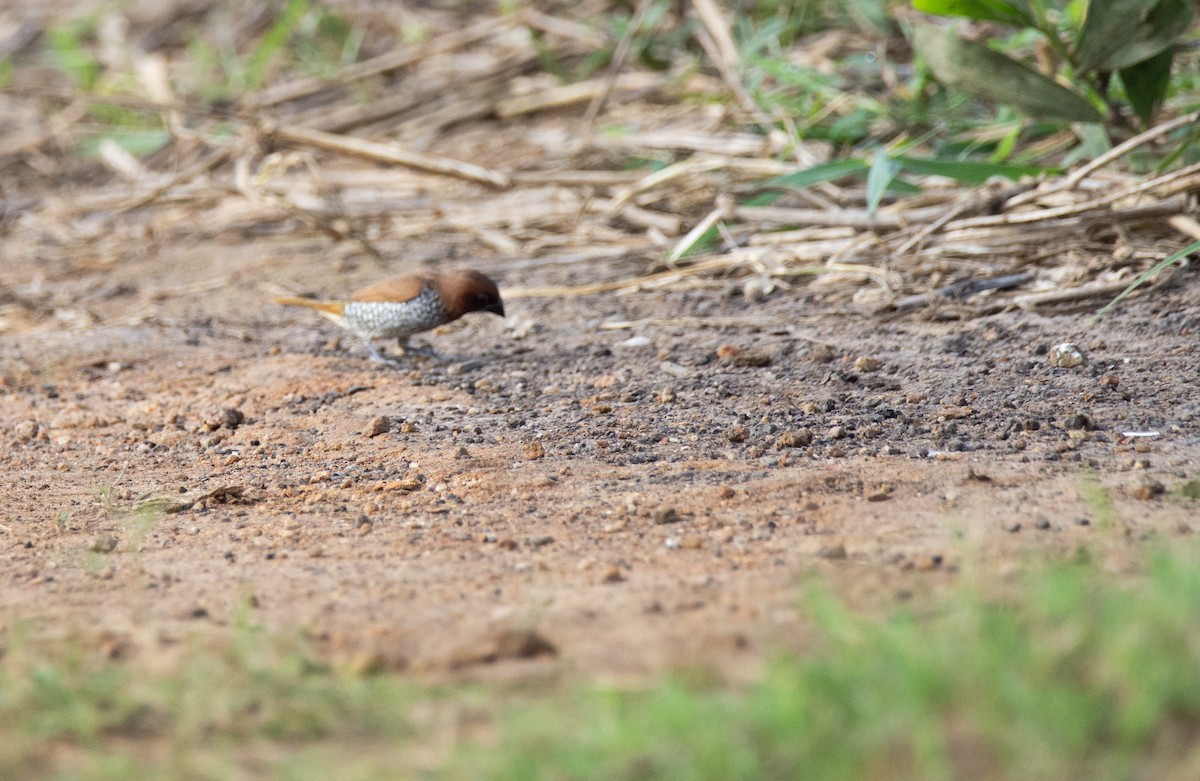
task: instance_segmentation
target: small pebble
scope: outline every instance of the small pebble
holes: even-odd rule
[[[733,443],[738,443],[745,442],[749,436],[748,431],[745,426],[739,424],[735,424],[730,426],[725,430],[724,435],[727,440]]]
[[[472,359],[451,365],[447,370],[447,374],[452,376],[475,371],[483,367],[486,363],[481,359]]]
[[[676,378],[686,378],[691,373],[689,369],[677,363],[669,361],[663,361],[659,367],[661,371]]]
[[[119,541],[109,534],[104,536],[91,538],[88,543],[88,550],[97,553],[107,553],[112,552],[116,547]]]
[[[927,554],[923,554],[916,557],[914,562],[914,566],[917,571],[925,572],[932,571],[941,567],[943,563],[943,556],[938,554],[931,555]]]
[[[839,560],[847,558],[847,552],[843,544],[837,542],[837,544],[826,546],[822,546],[817,552],[817,557],[833,560]]]
[[[221,425],[227,429],[235,429],[243,423],[245,419],[244,413],[240,409],[234,408],[223,408],[220,414]]]
[[[775,362],[775,358],[773,354],[765,350],[755,349],[757,350],[745,350],[738,353],[731,357],[729,361],[733,366],[741,368],[761,368],[769,366]]]
[[[555,656],[559,653],[557,647],[541,634],[531,629],[502,631],[494,638],[492,651],[482,657],[483,661],[493,661],[501,659],[529,659],[541,656]]]
[[[392,427],[392,420],[387,416],[382,415],[373,419],[364,431],[365,436],[372,438],[381,435],[390,431]]]
[[[742,292],[744,300],[749,303],[756,303],[764,301],[775,289],[775,283],[768,277],[757,276],[749,278],[743,285]]]
[[[1067,429],[1073,431],[1091,431],[1097,428],[1095,421],[1085,412],[1078,412],[1067,420],[1066,425]]]
[[[1156,497],[1164,493],[1166,487],[1160,482],[1143,474],[1133,491],[1134,498],[1143,501],[1147,501]]]
[[[859,372],[866,373],[877,371],[882,366],[881,362],[878,358],[871,356],[859,356],[854,363],[854,369]]]
[[[1056,345],[1049,350],[1049,362],[1051,366],[1062,368],[1076,368],[1086,363],[1086,357],[1080,348],[1073,343],[1065,342]]]
[[[681,519],[674,507],[664,507],[655,512],[654,517],[654,523],[657,525],[665,525],[679,522]]]
[[[380,653],[372,651],[359,651],[353,655],[346,665],[347,671],[357,677],[368,677],[380,674],[386,670],[386,662]]]
[[[815,344],[809,352],[809,357],[812,362],[817,363],[828,363],[834,360],[836,356],[834,348],[825,344]]]
[[[813,435],[808,428],[784,432],[776,440],[776,449],[807,446],[812,443]]]

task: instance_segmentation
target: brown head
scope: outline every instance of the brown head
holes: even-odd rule
[[[449,320],[453,321],[471,312],[484,311],[504,316],[504,307],[496,283],[485,275],[477,271],[468,270],[442,273],[430,276],[428,283],[431,288],[436,291],[448,316]]]

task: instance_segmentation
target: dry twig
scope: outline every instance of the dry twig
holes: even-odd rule
[[[359,138],[339,135],[301,127],[285,126],[268,131],[269,135],[283,142],[299,146],[316,148],[379,162],[393,164],[481,183],[503,190],[511,186],[511,179],[505,174],[473,164],[434,154],[404,149],[398,146],[374,142]]]

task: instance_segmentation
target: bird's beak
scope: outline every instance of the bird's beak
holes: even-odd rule
[[[485,311],[504,317],[505,313],[503,304],[500,300],[485,309]]]

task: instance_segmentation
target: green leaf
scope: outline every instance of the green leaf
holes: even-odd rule
[[[1034,176],[1054,170],[1039,166],[991,163],[983,161],[923,159],[898,156],[892,158],[908,173],[923,175],[934,175],[949,178],[966,185],[977,185],[983,183],[993,176],[1001,176],[1015,181],[1024,176]]]
[[[1077,69],[1082,72],[1094,70],[1133,38],[1153,7],[1153,3],[1146,0],[1090,0],[1076,47],[1075,60]]]
[[[1021,137],[1024,123],[1017,121],[1007,122],[1009,129],[998,140],[989,160],[992,164],[999,164],[1011,158]],[[1001,128],[1004,124],[998,124],[997,129]]]
[[[822,182],[838,180],[850,175],[867,171],[868,167],[864,161],[855,159],[828,162],[769,180],[765,184],[770,186],[800,189]]]
[[[1084,124],[1074,128],[1075,133],[1079,140],[1076,150],[1080,152],[1080,159],[1094,159],[1108,152],[1113,146],[1107,130],[1105,126],[1097,124]],[[1064,168],[1074,164],[1075,160],[1071,160],[1069,155],[1064,161]]]
[[[1145,127],[1150,127],[1154,113],[1165,97],[1170,83],[1171,68],[1174,54],[1172,50],[1168,49],[1149,59],[1120,70],[1119,74],[1129,100]]]
[[[1148,59],[1170,48],[1174,42],[1186,34],[1195,16],[1195,10],[1191,0],[1161,0],[1150,12],[1145,22],[1137,28],[1131,39],[1121,47],[1097,64],[1098,69],[1108,71],[1120,70]]]
[[[878,208],[884,193],[901,169],[900,164],[892,159],[882,150],[875,150],[867,177],[866,203],[869,216],[873,216]]]
[[[1035,26],[1033,17],[1027,3],[1020,0],[913,0],[913,8],[923,12],[942,16],[963,17],[978,20],[995,21],[1018,26],[1029,27]]]
[[[897,194],[904,195],[914,195],[919,194],[924,191],[921,187],[906,180],[898,177],[892,180],[888,186],[887,191]]]
[[[1101,123],[1104,117],[1085,97],[1059,84],[1029,67],[983,45],[965,40],[952,31],[928,25],[918,25],[913,30],[914,43],[933,73],[945,86],[1016,108],[1027,114],[1081,122]]]

